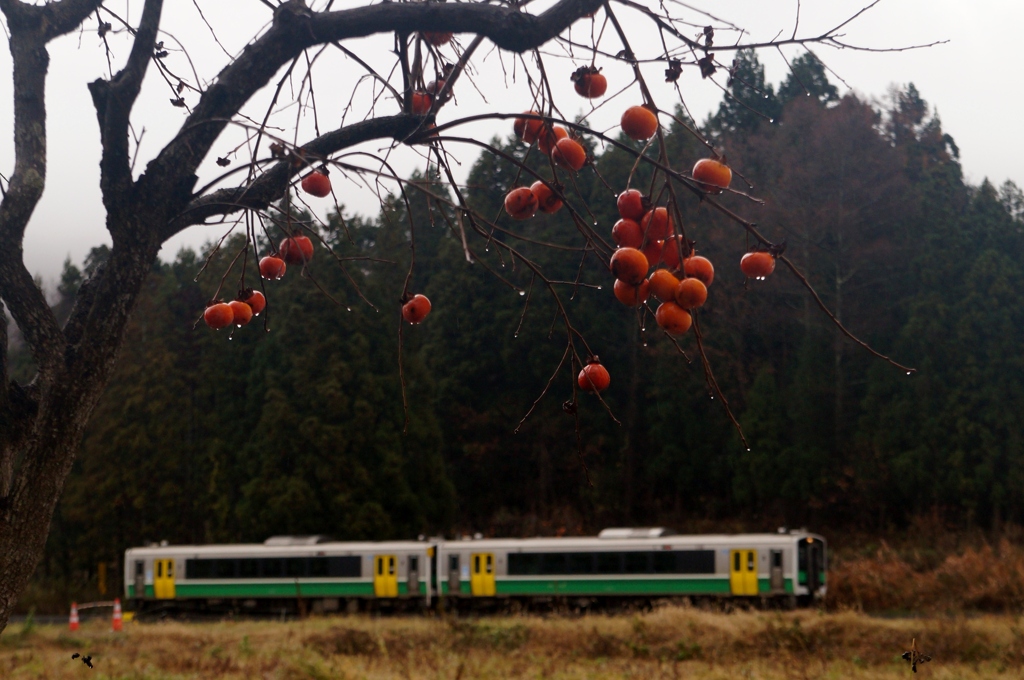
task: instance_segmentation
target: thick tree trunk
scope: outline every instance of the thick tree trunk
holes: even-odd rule
[[[17,444],[6,448],[4,461],[21,461],[10,473],[12,480],[0,513],[0,632],[4,629],[17,602],[42,556],[54,511],[71,468],[86,426],[105,388],[124,338],[128,319],[157,252],[156,246],[115,251],[103,271],[97,274],[98,288],[92,297],[87,290],[80,302],[91,303],[94,311],[84,322],[103,331],[90,337],[90,344],[78,347],[69,340],[65,353],[65,364],[40,391],[37,411],[31,416],[19,418],[13,423],[15,432],[22,428],[29,434]]]

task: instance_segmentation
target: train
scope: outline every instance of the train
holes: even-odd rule
[[[124,564],[125,599],[139,613],[159,611],[321,613],[402,607],[462,607],[561,602],[582,608],[614,600],[673,598],[728,598],[779,602],[788,606],[809,605],[826,594],[827,551],[824,537],[807,531],[780,529],[777,533],[678,535],[664,528],[608,528],[593,537],[507,538],[462,537],[454,540],[436,538],[402,541],[360,542],[335,541],[325,536],[275,536],[260,544],[198,545],[153,544],[126,550]]]

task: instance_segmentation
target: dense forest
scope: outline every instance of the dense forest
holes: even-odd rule
[[[268,311],[244,330],[213,332],[195,322],[235,251],[180,252],[173,263],[154,263],[115,376],[92,420],[56,516],[37,582],[76,593],[94,581],[98,562],[116,565],[125,548],[156,540],[186,543],[257,541],[280,533],[326,533],[342,539],[381,539],[480,531],[489,535],[577,534],[612,525],[665,525],[684,530],[718,527],[770,530],[781,524],[878,530],[905,526],[913,517],[932,512],[958,527],[1024,521],[1024,373],[1019,329],[1024,328],[1024,196],[1014,184],[969,186],[962,177],[956,145],[913,85],[893,90],[882,104],[838,93],[813,55],[802,56],[776,91],[752,53],[743,53],[728,95],[702,128],[750,185],[736,179],[733,186],[765,200],[763,207],[734,194],[723,202],[756,222],[800,266],[836,319],[880,351],[919,371],[909,376],[847,340],[794,276],[781,267],[765,281],[746,280],[737,264],[749,245],[741,229],[688,196],[681,208],[699,253],[715,262],[715,281],[700,318],[707,357],[748,442],[746,448],[707,382],[691,333],[677,345],[658,332],[651,316],[623,307],[613,298],[607,265],[581,250],[581,237],[565,214],[542,215],[491,238],[511,242],[544,268],[579,331],[613,376],[603,404],[591,395],[578,395],[578,418],[562,410],[579,367],[564,366],[525,422],[565,351],[566,337],[549,294],[527,269],[478,239],[471,264],[443,203],[427,197],[446,190],[429,175],[409,180],[427,190],[389,198],[376,219],[334,214],[322,235],[341,260],[319,248],[308,274],[268,283]],[[597,159],[565,190],[589,205],[596,223],[610,227],[633,163],[625,151],[590,149]],[[517,169],[486,152],[475,161],[465,192],[482,213],[496,216]],[[434,311],[424,324],[403,328],[400,366],[398,308],[415,234],[414,290],[429,295]],[[57,294],[57,314],[68,313],[78,287],[106,255],[101,247],[79,268],[68,261]],[[692,133],[676,123],[665,139],[680,168],[708,153]],[[493,144],[545,173],[536,155],[512,136]],[[33,370],[22,351],[21,379]]]

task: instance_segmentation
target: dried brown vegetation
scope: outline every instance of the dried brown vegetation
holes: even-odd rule
[[[994,546],[986,542],[941,557],[933,550],[898,550],[884,543],[871,555],[835,560],[830,569],[828,603],[832,609],[851,608],[871,612],[890,611],[1019,611],[1024,605],[1024,547],[1004,539]]]
[[[251,622],[131,624],[122,635],[109,634],[106,623],[92,622],[70,638],[63,627],[41,627],[22,632],[14,625],[0,640],[0,673],[13,678],[73,678],[86,671],[70,658],[75,650],[93,654],[97,677],[116,678],[544,678],[721,678],[902,677],[911,671],[899,657],[913,638],[936,660],[926,669],[943,677],[980,678],[1018,670],[1024,657],[1024,637],[1017,619],[1005,616],[878,619],[854,612],[752,612],[714,613],[693,608],[665,606],[647,614],[572,618],[523,616],[449,620],[423,617],[342,617],[285,623]]]

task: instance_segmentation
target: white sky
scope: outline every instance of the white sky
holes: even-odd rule
[[[968,182],[980,183],[985,176],[998,185],[1008,178],[1024,186],[1024,127],[1020,123],[1024,62],[1016,44],[1018,27],[1024,26],[1024,3],[1019,0],[884,0],[845,29],[847,42],[877,48],[906,46],[948,39],[950,43],[923,50],[876,54],[814,46],[815,52],[856,91],[866,97],[882,97],[890,85],[913,82],[942,119],[944,129],[956,139]],[[98,186],[99,143],[96,118],[85,84],[108,71],[94,19],[82,34],[69,35],[52,44],[48,85],[49,171],[46,191],[24,237],[26,265],[51,285],[67,255],[78,264],[91,247],[108,241]],[[530,107],[530,98],[520,63],[513,81],[510,54],[502,55],[510,76],[503,76],[498,54],[487,45],[478,52],[474,79],[483,96],[462,80],[456,90],[457,106],[448,105],[439,115],[439,122],[487,111],[517,112]],[[716,16],[747,29],[750,40],[762,41],[792,34],[798,0],[688,0],[687,5],[709,8]],[[169,105],[170,91],[152,66],[132,119],[137,131],[145,129],[136,175],[184,121],[184,111]],[[201,80],[208,83],[227,61],[190,1],[166,2],[164,28],[185,44]],[[331,49],[319,59],[313,71],[320,131],[338,126],[353,86],[362,73],[358,65]],[[269,10],[257,0],[199,0],[225,49],[236,54],[269,20]],[[864,5],[864,0],[802,0],[799,36],[812,37],[845,20]],[[555,100],[567,117],[589,109],[589,103],[574,94],[567,75],[587,59],[569,60],[561,48],[549,44],[546,67],[554,83],[565,83]],[[699,122],[719,106],[721,90],[688,67],[680,81],[688,109]],[[336,193],[349,210],[373,216],[378,208],[375,194],[332,173]],[[641,100],[636,86],[588,115],[595,129],[613,129],[623,109]],[[656,31],[621,9],[620,14],[639,56],[655,56],[660,47]],[[392,64],[390,36],[357,41],[347,46],[385,73]],[[161,256],[169,260],[182,245],[198,246],[223,234],[223,227],[195,227],[167,242]],[[663,83],[661,63],[644,69],[659,106],[670,110],[679,97]],[[485,140],[512,130],[509,121],[487,121],[462,130],[459,134]],[[599,57],[613,94],[631,80],[627,67]],[[390,156],[401,176],[425,165],[422,157],[404,147]],[[778,84],[788,72],[777,51],[760,52],[770,82]],[[346,121],[360,120],[369,112],[370,83],[362,83]],[[12,117],[10,78],[0,79],[0,121],[10,129]],[[141,8],[140,0],[113,0],[106,5],[135,24]],[[289,107],[274,117],[288,140],[295,138],[296,107]],[[8,174],[13,165],[12,133],[0,142],[0,173]],[[180,53],[172,53],[164,63],[194,84],[190,66]],[[448,148],[462,163],[460,181],[478,154],[477,148]],[[115,71],[129,51],[124,35],[111,37]],[[243,140],[241,129],[232,129],[213,150],[224,154]],[[702,25],[713,22],[684,7],[666,3],[674,14]],[[246,112],[261,119],[270,96],[263,92]],[[307,114],[299,124],[298,142],[312,137],[312,119]],[[589,42],[590,21],[583,21],[572,29],[580,42]],[[399,107],[386,96],[376,103],[379,114],[396,113]],[[212,160],[201,170],[200,187],[219,173]],[[328,199],[312,199],[316,212],[324,215],[334,204]],[[0,73],[11,73],[9,52],[0,51]],[[609,29],[604,44],[614,53],[620,48]],[[800,54],[799,46],[783,48],[789,59]],[[358,4],[353,0],[337,0],[335,8]],[[720,31],[716,44],[735,41]],[[185,93],[186,102],[194,103],[197,95]],[[551,0],[535,3],[538,11]],[[451,47],[444,51],[454,61]]]

